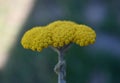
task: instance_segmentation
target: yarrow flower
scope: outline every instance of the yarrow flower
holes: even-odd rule
[[[35,27],[29,30],[24,34],[22,38],[21,43],[24,48],[33,50],[34,51],[39,51],[39,52],[43,50],[43,49],[48,47],[49,46],[53,48],[58,54],[58,64],[55,66],[54,70],[58,75],[58,83],[66,83],[65,76],[66,78],[66,63],[64,59],[64,53],[70,45],[70,44],[75,43],[81,46],[86,46],[94,43],[96,38],[96,34],[94,30],[88,26],[80,24],[74,23],[76,22],[68,21],[56,21],[54,22],[49,24],[45,26],[41,26]]]
[[[34,51],[42,51],[43,48],[48,48],[46,47],[51,46],[57,48],[58,48],[62,47],[71,43],[75,43],[81,46],[86,46],[90,44],[93,44],[94,43],[96,38],[96,34],[94,30],[88,26],[80,24],[75,23],[71,21],[56,21],[52,23],[51,23],[46,26],[35,27],[27,31],[24,35],[21,41],[21,45],[22,44],[24,48],[28,49],[32,49]]]

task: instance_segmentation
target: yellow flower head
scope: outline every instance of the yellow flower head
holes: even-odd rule
[[[51,46],[58,48],[62,47],[71,43],[75,43],[80,45],[81,46],[86,46],[90,44],[93,44],[95,41],[96,35],[95,31],[91,28],[85,25],[80,25],[76,23],[69,21],[56,21],[54,22],[49,24],[49,25],[42,27],[38,27],[32,28],[32,29],[27,31],[24,35],[21,41],[21,45],[22,44],[24,48],[28,49],[37,50],[35,51],[40,51],[44,48],[48,48],[46,47]]]
[[[52,46],[57,47],[63,47],[63,46],[68,44],[71,43],[74,37],[73,35],[75,31],[75,25],[78,25],[76,23],[69,21],[56,21],[52,23],[47,26],[47,28],[53,29],[51,30],[52,36],[51,37],[53,42]]]
[[[36,28],[32,28],[32,29],[27,31],[24,35],[21,41],[22,44],[24,48],[35,50],[40,51],[44,48],[46,48],[50,45],[51,45],[52,42],[51,37],[51,33],[48,29],[47,31],[47,28],[43,27],[34,27]]]
[[[95,31],[91,28],[85,25],[78,25],[76,28],[76,30],[74,34],[74,41],[72,42],[76,42],[75,43],[80,45],[81,46],[88,46],[86,45],[93,44],[95,41],[96,35]]]

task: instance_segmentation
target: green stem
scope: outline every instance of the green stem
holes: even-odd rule
[[[62,51],[58,51],[58,62],[54,69],[54,70],[58,75],[58,83],[66,83],[66,78],[65,80],[66,76],[66,63],[64,59],[64,55]]]
[[[57,68],[58,72],[57,71],[58,76],[58,83],[66,83],[66,78],[65,80],[66,76],[66,63],[64,59],[64,54],[61,52],[59,52],[58,57],[58,62],[57,66],[58,70]]]
[[[56,48],[52,47],[51,48],[58,53],[58,62],[54,69],[54,70],[58,76],[58,83],[66,83],[66,63],[64,59],[64,53],[69,49],[72,44],[68,44],[70,45],[66,45],[60,48]]]

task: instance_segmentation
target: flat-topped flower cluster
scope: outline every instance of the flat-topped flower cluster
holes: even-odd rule
[[[52,46],[56,48],[58,48],[62,47],[71,43],[75,43],[81,46],[86,46],[90,44],[93,44],[94,43],[96,38],[96,34],[94,30],[91,28],[85,25],[79,24],[69,21],[55,21],[55,22],[48,24],[50,25],[45,26],[35,27],[27,31],[24,35],[21,41],[21,45],[22,44],[24,48],[33,50],[34,51],[42,51],[43,48],[47,48],[48,46]]]

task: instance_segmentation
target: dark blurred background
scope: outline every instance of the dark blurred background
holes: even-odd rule
[[[30,50],[27,50],[22,47],[20,43],[22,37],[25,32],[35,26],[40,26],[45,25],[56,20],[69,20],[74,21],[80,24],[85,24],[92,27],[96,32],[97,35],[96,44],[85,47],[81,47],[77,45],[74,44],[66,53],[65,60],[66,58],[67,64],[67,83],[120,83],[120,37],[119,39],[120,33],[120,1],[118,0],[35,0],[33,4],[35,5],[31,8],[31,10],[27,19],[22,26],[22,27],[19,34],[17,34],[17,38],[14,40],[18,41],[12,45],[12,46],[9,53],[9,57],[5,66],[1,71],[0,74],[0,83],[57,83],[57,76],[54,72],[53,69],[55,65],[57,62],[57,53],[53,51],[53,50],[49,48],[45,49],[41,52],[34,52]],[[15,7],[15,2],[14,5]]]

